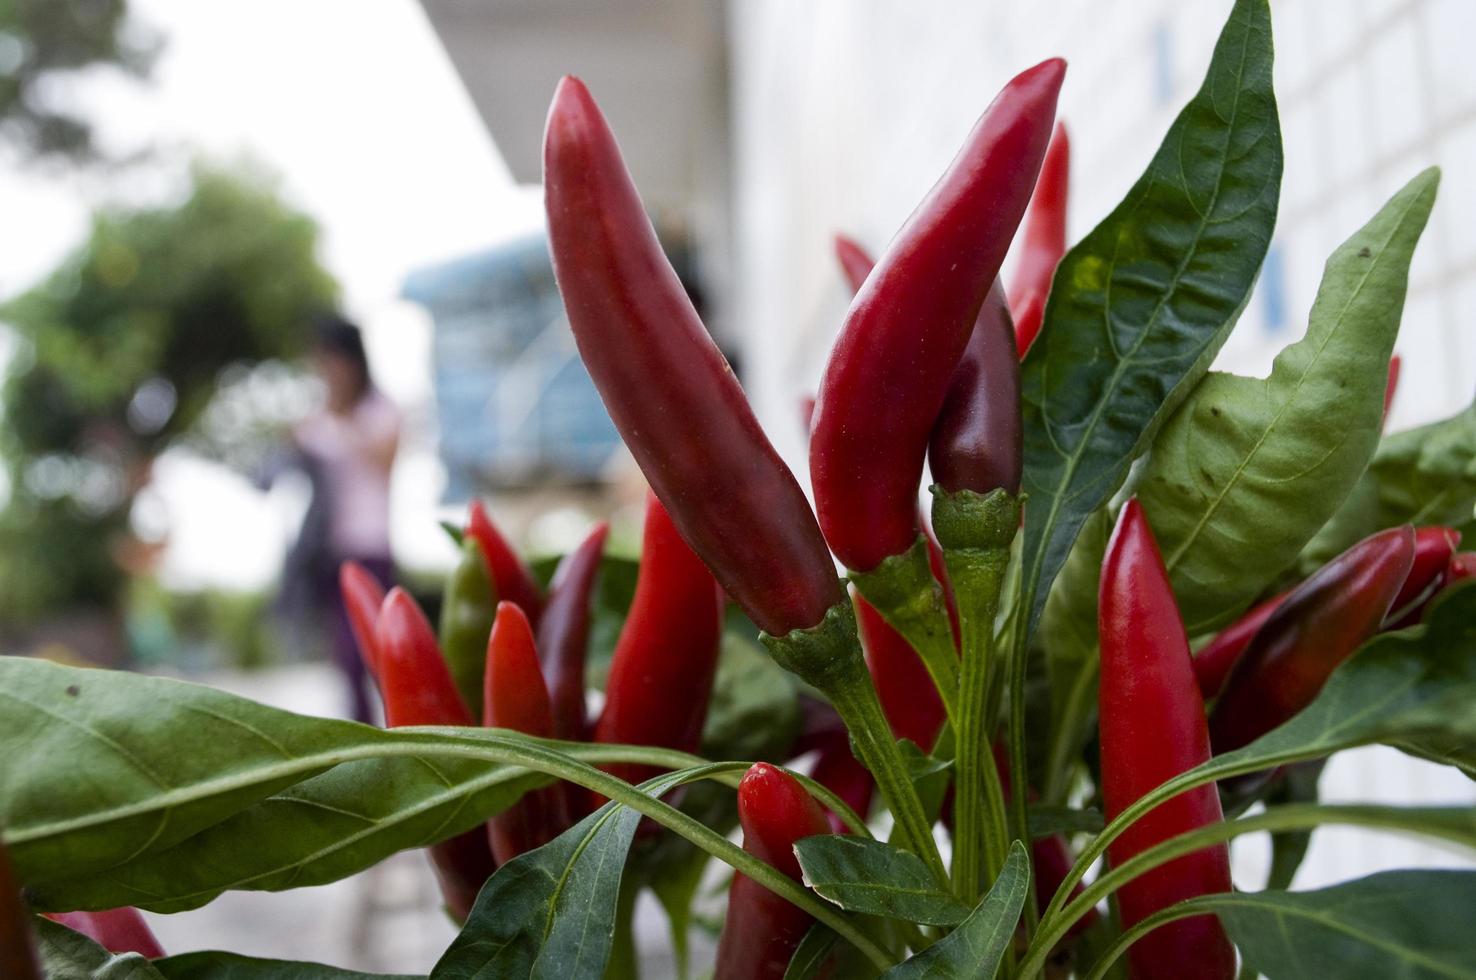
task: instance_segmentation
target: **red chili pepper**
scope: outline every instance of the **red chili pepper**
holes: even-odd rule
[[[1020,407],[1020,371],[1014,331],[1002,289],[997,279],[980,309],[971,337],[956,368],[930,437],[927,456],[934,480],[947,491],[971,490],[983,494],[1000,487],[1013,495],[1018,494],[1022,475],[1023,429]]]
[[[524,564],[490,518],[482,501],[473,499],[470,504],[468,522],[464,532],[477,540],[486,559],[498,600],[512,601],[522,608],[536,628],[540,621],[545,603],[544,596]]]
[[[874,266],[874,261],[867,251],[858,243],[846,235],[837,234],[833,237],[835,254],[853,294],[859,290]]]
[[[31,914],[21,894],[19,882],[15,878],[7,850],[0,835],[0,976],[17,980],[45,980],[35,948],[30,922]]]
[[[833,792],[864,820],[869,812],[875,789],[874,779],[869,771],[853,754],[846,733],[842,730],[819,738],[819,751],[810,775],[818,783]],[[839,816],[828,809],[823,808],[832,833],[848,833],[848,829]]]
[[[859,594],[854,594],[859,630],[869,669],[885,714],[894,735],[900,739],[909,739],[925,751],[931,750],[945,719],[945,709],[935,686],[921,658],[907,640],[887,623],[878,611]]]
[[[831,549],[847,568],[863,573],[914,545],[919,531],[915,517],[919,482],[928,441],[955,369],[1029,199],[1045,150],[1066,63],[1054,58],[1015,77],[985,111],[955,161],[900,232],[856,296],[830,356],[820,388],[810,448],[810,467],[820,524]]]
[[[162,958],[166,955],[154,934],[137,909],[129,906],[106,911],[84,912],[46,913],[48,918],[86,936],[113,954],[136,953],[148,959]]]
[[[1392,355],[1389,363],[1388,374],[1384,399],[1383,418],[1386,421],[1398,389],[1402,364],[1402,357],[1397,353]]]
[[[357,562],[347,561],[340,566],[339,579],[341,596],[348,614],[350,626],[362,659],[369,673],[377,682],[378,676],[377,653],[375,649],[375,624],[386,594],[379,582],[370,572]]]
[[[473,718],[458,692],[440,651],[432,627],[412,597],[400,587],[393,588],[387,596],[375,629],[387,726],[392,727],[423,725],[473,725]],[[496,870],[485,831],[479,828],[430,846],[429,851],[448,908],[458,921],[464,920],[485,880]]]
[[[810,915],[743,875],[735,873],[730,891],[725,922],[718,948],[714,980],[782,980],[794,952],[813,922]],[[738,813],[744,834],[743,849],[797,881],[801,880],[801,869],[793,847],[799,839],[830,832],[823,810],[793,777],[766,763],[756,763],[745,775],[738,789]]]
[[[599,522],[580,545],[560,562],[550,587],[548,602],[537,630],[537,648],[541,655],[552,701],[554,738],[573,741],[582,740],[587,736],[585,677],[592,597],[608,531],[608,523]]]
[[[1046,153],[1024,221],[1020,254],[1009,292],[1009,307],[1012,312],[1023,313],[1028,304],[1036,304],[1042,311],[1056,268],[1067,249],[1067,214],[1070,161],[1070,142],[1064,123],[1058,122]],[[1022,357],[1039,331],[1040,316],[1027,321],[1022,317],[1017,323],[1017,347]]]
[[[1210,717],[1210,729],[1216,754],[1238,749],[1283,724],[1311,703],[1334,670],[1378,630],[1410,572],[1415,548],[1415,532],[1407,525],[1370,536],[1324,566],[1291,592],[1256,634],[1227,681]]]
[[[1249,610],[1233,623],[1220,631],[1213,640],[1199,651],[1193,658],[1193,666],[1202,697],[1207,702],[1218,696],[1231,672],[1260,628],[1291,592],[1287,591],[1266,600]]]
[[[776,637],[817,625],[843,597],[832,562],[803,491],[765,436],[728,364],[710,338],[661,248],[606,122],[582,82],[566,76],[556,92],[547,123],[544,154],[545,193],[551,249],[558,283],[581,356],[626,444],[682,534],[724,588],[761,629]]]
[[[554,719],[531,626],[521,608],[505,600],[499,604],[489,639],[484,680],[483,722],[487,726],[507,729],[542,738],[553,738]],[[487,827],[493,855],[499,864],[550,841],[570,825],[564,789],[556,786],[529,792],[512,807],[493,817]]]
[[[723,599],[711,574],[687,544],[654,493],[647,500],[641,559],[635,594],[611,660],[604,708],[594,731],[594,742],[659,746],[693,753],[699,746],[718,659],[722,628]],[[608,771],[634,784],[660,772],[649,767],[625,764],[606,766]]]
[[[1447,570],[1447,585],[1476,576],[1476,552],[1461,552],[1453,555]]]
[[[1025,344],[1027,337],[1031,344],[1038,335],[1041,328],[1048,294],[1037,290],[1026,294],[1020,301],[1018,306],[1011,306],[1016,336],[1016,346],[1022,360],[1029,349]]]
[[[1188,643],[1158,546],[1136,498],[1124,507],[1104,558],[1099,600],[1100,668],[1099,708],[1102,793],[1109,822],[1155,786],[1210,759],[1210,744],[1202,701],[1192,668]],[[1207,914],[1171,922],[1142,937],[1128,952],[1133,980],[1232,980],[1235,976],[1235,952],[1216,916]],[[1231,891],[1228,848],[1220,843],[1174,860],[1128,882],[1117,893],[1124,927],[1130,927],[1151,914],[1190,897]],[[1174,797],[1142,816],[1108,847],[1114,866],[1167,839],[1223,819],[1217,788],[1209,784]]]
[[[1433,526],[1417,529],[1415,535],[1414,554],[1409,574],[1392,602],[1383,629],[1401,629],[1419,622],[1428,603],[1444,587],[1447,571],[1461,539],[1459,532],[1450,527]]]

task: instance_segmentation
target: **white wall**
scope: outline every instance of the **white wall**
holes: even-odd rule
[[[847,299],[830,252],[830,235],[842,229],[879,251],[951,158],[977,115],[1011,75],[1048,56],[1062,54],[1070,63],[1060,109],[1073,138],[1071,235],[1079,238],[1118,201],[1149,160],[1174,115],[1201,83],[1215,38],[1232,5],[1226,0],[1058,0],[912,3],[905,0],[740,0],[730,5],[736,166],[737,314],[751,352],[746,383],[763,421],[798,474],[805,470],[796,400],[814,389]],[[1219,362],[1224,369],[1263,374],[1276,350],[1301,335],[1326,256],[1406,180],[1432,162],[1446,168],[1439,203],[1416,257],[1399,348],[1405,379],[1390,424],[1398,428],[1449,414],[1470,401],[1476,376],[1476,76],[1468,51],[1476,29],[1476,0],[1273,0],[1277,85],[1287,157],[1273,261],[1280,262],[1284,291],[1280,323],[1268,311],[1269,271]],[[1325,794],[1342,800],[1476,800],[1471,783],[1449,771],[1416,765],[1389,749],[1340,756],[1324,779]],[[1303,886],[1341,880],[1375,868],[1455,860],[1432,847],[1335,830],[1324,834],[1297,882]],[[1265,846],[1250,840],[1236,849],[1242,885],[1256,886]]]

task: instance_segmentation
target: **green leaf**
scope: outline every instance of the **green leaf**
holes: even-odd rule
[[[792,957],[782,980],[813,980],[821,975],[821,971],[836,949],[839,937],[822,925],[816,924],[808,930]]]
[[[37,915],[32,921],[43,973],[50,980],[81,980],[85,978],[105,978],[109,980],[163,980],[163,975],[146,959],[135,952],[116,956],[89,938],[62,925]]]
[[[182,954],[153,961],[153,965],[165,980],[424,980],[418,975],[367,973],[320,964],[249,957],[227,952],[210,951]]]
[[[1284,978],[1336,977],[1340,980],[1371,980],[1476,977],[1476,944],[1471,940],[1472,912],[1476,907],[1476,873],[1466,871],[1412,870],[1387,872],[1316,891],[1290,893],[1273,891],[1216,896],[1210,904],[1248,964],[1273,980]]]
[[[465,533],[462,527],[450,521],[442,520],[438,524],[448,536],[455,547],[460,548],[465,538]]]
[[[1433,207],[1439,180],[1439,169],[1429,168],[1413,179],[1329,258],[1304,338],[1281,350],[1267,379],[1212,372],[1196,386],[1156,439],[1135,490],[1158,540],[1188,634],[1194,637],[1223,624],[1257,596],[1330,518],[1362,475],[1379,440],[1389,359],[1401,319],[1411,258]]]
[[[885,973],[886,980],[991,980],[995,975],[1006,950],[1011,942],[1029,890],[1030,862],[1024,846],[1018,840],[1013,842],[1004,866],[991,889],[963,923],[945,938]]]
[[[797,840],[795,847],[806,883],[824,898],[846,910],[930,925],[953,926],[963,921],[971,911],[952,895],[939,889],[929,869],[916,855],[883,842],[847,835],[820,835]]]
[[[495,617],[498,596],[479,543],[474,538],[462,542],[460,558],[450,571],[445,584],[438,629],[441,651],[463,702],[474,717],[481,717],[483,698],[483,675],[486,661],[488,640]]]
[[[709,860],[707,853],[690,845],[676,857],[664,863],[662,873],[649,876],[650,885],[669,921],[673,954],[678,977],[686,980],[690,971],[690,951],[689,934],[692,923],[692,906],[698,894]]]
[[[431,980],[546,978],[553,980],[598,980],[603,975],[614,935],[616,911],[625,860],[642,815],[611,801],[548,844],[520,855],[497,870],[481,891],[462,930],[432,971]],[[690,774],[678,771],[647,781],[640,789],[656,798],[682,782]]]
[[[1058,834],[1098,833],[1104,825],[1102,812],[1092,809],[1079,809],[1071,807],[1039,805],[1028,807],[1027,814],[1028,829],[1032,840],[1054,836]]]
[[[1271,843],[1271,861],[1266,888],[1273,891],[1289,889],[1310,845],[1312,833],[1309,829],[1272,834]],[[1268,796],[1267,806],[1297,803],[1316,803],[1319,797],[1317,785],[1326,763],[1320,760],[1288,767],[1281,779]]]
[[[1052,583],[1085,520],[1122,482],[1133,459],[1147,449],[1156,430],[1203,375],[1247,301],[1273,232],[1282,167],[1279,125],[1273,92],[1270,17],[1266,0],[1238,0],[1218,42],[1204,85],[1174,122],[1150,165],[1122,203],[1062,260],[1056,272],[1041,331],[1022,366],[1026,510],[1022,597],[1028,614],[1027,632],[1034,631]]]
[[[795,677],[780,667],[755,641],[729,630],[723,634],[720,658],[702,738],[702,754],[708,758],[782,761],[803,724]]]
[[[1329,523],[1305,549],[1298,562],[1298,571],[1305,576],[1370,533],[1405,523],[1420,525],[1464,525],[1471,520],[1476,502],[1476,404],[1452,417],[1386,437],[1379,446],[1367,471]]]

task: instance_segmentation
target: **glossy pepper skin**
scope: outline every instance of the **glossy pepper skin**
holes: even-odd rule
[[[136,953],[148,959],[162,958],[166,955],[154,934],[137,909],[129,906],[100,912],[81,912],[49,913],[47,917],[90,938],[113,954]]]
[[[471,726],[474,722],[453,681],[428,620],[411,596],[398,586],[388,593],[375,629],[387,726],[442,725]],[[460,922],[465,919],[484,881],[496,869],[484,829],[477,828],[431,846],[428,850],[450,913]]]
[[[1442,586],[1451,560],[1460,544],[1461,536],[1455,529],[1441,526],[1431,526],[1416,529],[1413,557],[1409,573],[1391,604],[1384,629],[1396,629],[1415,624],[1420,620],[1424,608]]]
[[[559,85],[548,117],[544,149],[545,199],[554,269],[580,354],[623,439],[679,530],[723,587],[761,629],[775,637],[816,626],[843,596],[828,552],[805,495],[762,431],[733,372],[705,329],[664,253],[623,163],[612,133],[582,81],[567,76]]]
[[[794,951],[813,922],[811,916],[740,873],[735,875],[730,889],[726,917],[718,949],[714,980],[782,980]],[[800,839],[830,832],[823,810],[794,778],[767,763],[756,763],[745,775],[738,789],[738,809],[745,850],[798,881],[802,872],[793,845]]]
[[[486,559],[497,599],[514,602],[523,609],[536,628],[541,618],[545,602],[543,594],[522,561],[492,521],[480,499],[470,502],[466,534],[478,542]]]
[[[820,524],[832,551],[848,568],[861,573],[875,569],[884,559],[907,551],[917,539],[916,500],[928,440],[951,379],[1029,199],[1047,143],[1065,64],[1053,58],[1013,78],[982,116],[954,162],[893,241],[856,296],[831,353],[819,391],[810,446],[810,467]]]
[[[852,294],[858,292],[874,266],[874,261],[870,254],[857,242],[844,234],[835,234],[833,241],[835,255]]]
[[[607,522],[599,522],[579,545],[560,562],[550,587],[549,598],[537,630],[537,645],[552,702],[553,737],[565,740],[583,740],[587,734],[585,675],[591,612],[591,602],[609,528]]]
[[[19,883],[14,874],[7,850],[0,841],[0,976],[17,980],[44,980],[34,943],[30,922],[31,914],[21,895]]]
[[[554,723],[550,699],[541,668],[531,625],[522,610],[512,602],[499,602],[487,646],[484,676],[483,721],[486,726],[507,729],[542,738],[553,738]],[[560,785],[529,792],[514,806],[493,817],[487,826],[493,857],[501,864],[554,838],[571,824]]]
[[[1015,321],[1017,346],[1022,357],[1039,332],[1044,305],[1056,268],[1067,249],[1067,213],[1070,165],[1070,142],[1064,123],[1058,122],[1045,155],[1022,227],[1021,248],[1009,290],[1009,308],[1018,314],[1030,313],[1027,307],[1033,306],[1039,311]]]
[[[1159,550],[1140,505],[1134,498],[1124,507],[1104,558],[1099,598],[1101,787],[1108,822],[1154,787],[1211,758],[1202,698],[1191,666],[1188,643]],[[1129,949],[1130,974],[1134,980],[1233,980],[1236,974],[1235,953],[1217,917],[1208,915],[1176,920],[1149,933]],[[1231,890],[1227,845],[1221,844],[1170,861],[1126,884],[1117,892],[1124,928],[1155,912],[1191,897]],[[1170,837],[1222,820],[1219,794],[1212,784],[1173,797],[1139,819],[1109,846],[1108,857],[1115,866]]]
[[[722,628],[722,596],[706,566],[688,546],[655,494],[648,494],[642,549],[635,595],[612,656],[606,687],[605,705],[592,738],[597,743],[658,746],[689,752],[698,750],[717,665]],[[606,770],[635,784],[660,771],[636,765],[611,765]]]
[[[450,573],[444,589],[438,633],[441,651],[463,701],[470,707],[477,705],[481,699],[486,649],[498,599],[485,554],[478,539],[466,534],[461,545],[461,557]]]
[[[339,579],[341,596],[346,608],[351,629],[362,659],[371,676],[378,680],[377,653],[375,649],[375,624],[384,601],[385,593],[380,583],[370,572],[357,562],[347,561],[340,566]]]
[[[1261,627],[1229,677],[1211,715],[1210,729],[1216,754],[1240,748],[1287,721],[1311,703],[1334,670],[1378,630],[1412,568],[1416,534],[1408,525],[1376,533],[1350,548],[1299,585]]]
[[[1203,698],[1207,703],[1220,693],[1233,668],[1259,630],[1290,593],[1284,592],[1257,604],[1235,621],[1221,630],[1210,643],[1203,647],[1193,658],[1193,668]]]
[[[948,491],[971,490],[982,494],[1001,487],[1012,495],[1018,494],[1022,475],[1023,427],[1020,406],[1020,371],[1014,329],[1001,286],[997,279],[980,309],[974,329],[955,370],[929,440],[928,459],[934,481]]]

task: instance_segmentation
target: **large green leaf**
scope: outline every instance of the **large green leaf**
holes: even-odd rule
[[[1298,562],[1298,573],[1306,575],[1359,540],[1379,530],[1404,523],[1462,525],[1471,521],[1476,503],[1476,404],[1449,418],[1388,436],[1381,442],[1368,469],[1329,523],[1304,550]]]
[[[962,924],[943,939],[885,973],[884,980],[990,980],[995,976],[1005,951],[1012,939],[1029,890],[1030,862],[1023,844],[1015,841],[1000,873],[990,890]]]
[[[1329,258],[1304,338],[1280,351],[1267,379],[1212,372],[1202,380],[1157,437],[1135,490],[1157,537],[1188,634],[1198,635],[1220,625],[1245,607],[1328,521],[1363,473],[1380,437],[1388,363],[1401,318],[1411,258],[1435,200],[1440,171],[1431,167],[1412,180]]]
[[[182,954],[153,961],[153,966],[165,980],[424,980],[418,975],[369,973],[314,963],[257,958],[226,952],[212,951]]]
[[[93,978],[112,980],[162,980],[163,976],[148,960],[136,953],[114,955],[91,939],[62,925],[37,916],[33,921],[38,952],[43,970],[48,980],[87,980]]]
[[[547,978],[553,980],[598,980],[604,973],[614,935],[617,902],[626,857],[642,816],[636,810],[613,803],[607,804],[546,845],[518,856],[500,868],[482,889],[461,932],[436,965],[431,980]],[[682,782],[689,774],[680,771],[648,781],[641,789],[656,798]]]
[[[1471,930],[1476,904],[1476,873],[1464,871],[1412,870],[1383,873],[1317,891],[1242,893],[1215,897],[1211,904],[1248,965],[1273,980],[1335,977],[1341,980],[1433,980],[1459,977],[1476,978],[1476,947]]]
[[[914,854],[883,842],[847,835],[820,835],[797,840],[795,847],[806,883],[824,898],[846,910],[930,925],[953,926],[963,921],[971,910],[950,893],[940,890],[927,866]]]
[[[1266,0],[1238,0],[1218,41],[1204,85],[1174,122],[1152,162],[1122,203],[1062,260],[1056,272],[1041,331],[1022,367],[1026,510],[1022,596],[1032,632],[1053,581],[1085,520],[1121,484],[1133,459],[1146,450],[1156,430],[1208,368],[1248,298],[1272,236],[1282,168],[1282,151],[1272,80],[1270,16]]]

